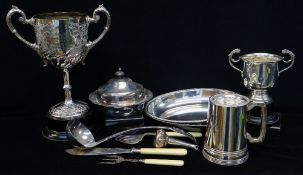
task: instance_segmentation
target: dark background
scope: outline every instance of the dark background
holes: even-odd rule
[[[0,37],[0,49],[1,53],[0,74],[1,81],[0,90],[0,114],[2,129],[6,136],[1,141],[4,149],[11,150],[12,143],[8,143],[14,138],[14,144],[19,143],[17,139],[29,141],[19,133],[29,134],[32,141],[36,139],[38,145],[51,150],[58,147],[52,143],[46,144],[40,135],[42,117],[49,108],[64,98],[62,87],[63,83],[62,72],[50,66],[43,68],[41,58],[13,35],[5,24],[5,17],[13,3],[26,13],[27,18],[39,13],[57,11],[77,11],[86,13],[91,17],[94,10],[102,2],[112,15],[112,24],[108,33],[88,54],[85,66],[77,66],[71,70],[72,93],[74,98],[88,102],[88,94],[106,82],[113,76],[118,67],[122,67],[125,73],[135,81],[152,90],[156,96],[166,92],[182,89],[200,87],[213,87],[231,90],[246,95],[249,91],[244,87],[240,73],[229,66],[227,55],[233,49],[238,48],[242,50],[241,54],[257,52],[265,52],[281,55],[281,50],[286,48],[292,51],[296,56],[295,64],[291,69],[281,74],[279,81],[269,93],[274,97],[276,109],[284,114],[289,114],[289,126],[297,129],[290,132],[286,137],[292,136],[293,147],[297,141],[296,136],[301,137],[302,132],[299,128],[302,121],[302,77],[303,73],[302,64],[303,1],[297,0],[256,0],[252,1],[180,0],[107,0],[101,1],[51,0],[35,1],[1,0]],[[13,19],[20,34],[30,41],[34,41],[34,33],[32,27],[17,23],[17,14]],[[9,165],[24,163],[20,155],[14,154],[10,157],[8,152],[2,161],[6,163],[7,174]],[[96,24],[92,24],[89,31],[89,37],[92,41],[98,36],[103,28],[103,22]],[[34,169],[39,173],[40,160],[48,160],[41,152],[40,156],[35,156],[34,163],[24,169],[29,171]],[[58,157],[51,157],[50,160],[57,160],[54,172],[59,171],[67,173],[72,171],[63,168],[65,164],[57,159],[65,159],[63,154]],[[37,154],[34,150],[36,142],[27,143],[27,149],[24,154],[28,156]],[[251,167],[256,168],[254,172],[265,172],[266,167],[253,166],[253,162]],[[292,168],[285,166],[285,170],[297,172],[300,166]],[[270,164],[273,170],[278,165],[278,170],[284,170],[280,164]],[[198,173],[203,173],[207,168],[201,168]],[[282,165],[287,164],[288,159],[283,159]],[[279,64],[281,68],[287,66],[283,63]],[[74,168],[82,165],[79,161]],[[218,166],[212,166],[212,170],[216,170]],[[219,167],[218,172],[226,171]],[[241,168],[244,171],[248,164]],[[14,145],[14,149],[22,148]],[[48,166],[40,166],[41,170]],[[231,171],[239,171],[236,167]],[[166,169],[162,173],[171,172]],[[296,164],[300,160],[295,159]],[[162,170],[157,171],[158,175]],[[296,150],[293,155],[297,154]]]

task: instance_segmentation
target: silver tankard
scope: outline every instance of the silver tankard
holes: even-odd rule
[[[264,140],[266,133],[266,118],[267,114],[265,104],[262,105],[251,102],[247,97],[237,94],[218,94],[210,97],[209,116],[209,121],[205,141],[204,140],[203,156],[208,160],[214,163],[227,166],[237,165],[245,162],[248,158],[247,143],[247,138],[250,143],[260,143]],[[256,106],[261,106],[261,114],[262,122],[259,137],[255,138],[246,132],[246,122],[248,115],[248,111]]]
[[[38,53],[38,54],[42,59],[45,66],[50,64],[61,70],[62,68],[64,75],[64,84],[63,88],[65,91],[65,101],[58,104],[52,107],[51,108],[48,113],[48,118],[52,120],[61,121],[68,121],[86,116],[89,110],[89,106],[85,102],[73,100],[71,96],[71,87],[69,77],[69,69],[76,65],[80,62],[84,63],[84,60],[88,52],[102,39],[109,29],[111,19],[108,11],[101,5],[95,9],[92,18],[83,13],[75,12],[60,12],[44,13],[36,15],[29,19],[27,19],[25,13],[16,6],[12,6],[12,9],[7,13],[6,20],[8,26],[12,33],[24,43]],[[23,38],[14,27],[11,20],[12,17],[16,12],[22,16],[18,19],[21,23],[31,25],[34,29],[36,37],[36,42],[32,43]],[[88,41],[88,28],[90,24],[98,22],[100,18],[100,16],[96,14],[99,12],[105,13],[107,20],[103,31],[97,39],[93,41]],[[45,137],[52,140],[65,140],[65,132],[61,133],[57,133],[52,131],[53,132],[44,132]]]
[[[238,59],[234,59],[233,56],[236,53],[240,53],[240,49],[235,49],[228,55],[229,61],[230,66],[237,70],[241,73],[245,87],[251,90],[250,99],[255,103],[266,103],[266,105],[270,105],[273,101],[271,97],[268,95],[267,90],[273,88],[280,74],[288,69],[294,65],[295,55],[290,51],[286,49],[282,50],[282,54],[290,54],[290,59],[285,61],[284,57],[277,55],[265,53],[258,53],[246,54],[242,56],[241,55]],[[267,123],[272,125],[278,121],[278,116],[274,115],[269,115]],[[251,116],[249,119],[249,123],[260,124],[260,117],[256,116]],[[286,63],[290,63],[288,67],[284,68],[283,70],[279,70],[279,62],[282,61]],[[241,70],[232,63],[239,62],[241,59],[244,63],[243,64],[243,70]]]

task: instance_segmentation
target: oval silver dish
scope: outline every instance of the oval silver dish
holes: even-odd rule
[[[194,89],[188,89],[171,92],[158,96],[153,99],[147,103],[145,110],[146,114],[151,118],[160,122],[179,125],[190,126],[207,126],[208,114],[209,98],[214,95],[219,94],[229,94],[234,92],[226,90],[221,89],[209,88],[196,88]]]

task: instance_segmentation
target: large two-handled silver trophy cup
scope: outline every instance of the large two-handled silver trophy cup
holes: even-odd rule
[[[71,94],[71,87],[69,77],[69,69],[81,62],[84,63],[84,60],[87,54],[104,36],[107,32],[109,28],[111,20],[110,15],[106,8],[102,5],[101,5],[93,11],[93,18],[83,13],[75,12],[60,12],[44,13],[36,15],[29,19],[27,19],[26,14],[16,6],[12,6],[12,9],[7,13],[6,20],[8,26],[12,33],[24,43],[38,53],[42,59],[45,66],[50,64],[63,71],[64,75],[64,84],[63,88],[65,92],[65,101],[61,102],[50,108],[48,113],[48,117],[50,120],[61,121],[67,121],[80,118],[86,116],[89,111],[89,107],[85,102],[73,100]],[[36,42],[32,43],[23,38],[14,27],[11,20],[15,13],[21,15],[19,21],[25,24],[31,25],[34,29],[36,37]],[[106,14],[107,20],[104,29],[100,36],[95,41],[88,41],[88,30],[90,23],[97,23],[101,17],[96,14],[100,12]],[[50,130],[47,130],[42,133],[48,139],[61,141],[62,140],[66,140],[65,132],[58,132]]]
[[[288,54],[290,57],[290,59],[286,59],[282,56],[266,53],[259,53],[245,54],[236,59],[232,56],[237,53],[240,53],[240,49],[236,49],[232,51],[228,54],[230,66],[237,70],[241,73],[245,87],[252,91],[249,96],[251,101],[258,104],[265,103],[267,107],[271,107],[273,100],[268,94],[268,90],[274,87],[277,80],[281,73],[287,70],[293,66],[295,59],[295,55],[290,51],[286,49],[282,50],[282,54]],[[280,120],[279,119],[278,115],[272,111],[272,114],[268,113],[267,122],[269,124],[273,124]],[[260,124],[261,120],[260,116],[253,116],[253,115],[248,118],[248,122],[254,124]],[[243,60],[243,68],[242,70],[236,67],[233,63],[241,61],[239,60]],[[279,68],[279,62],[282,61],[289,64],[287,67],[281,70]]]

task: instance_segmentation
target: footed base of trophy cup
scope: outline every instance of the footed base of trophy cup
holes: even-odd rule
[[[281,113],[277,112],[274,112],[273,114],[268,117],[270,117],[269,119],[270,123],[267,124],[268,131],[271,130],[276,133],[279,133],[281,129],[282,117]],[[260,122],[257,118],[259,117],[254,117],[255,120],[250,120],[255,122],[249,122],[247,126],[249,127],[247,128],[257,128],[256,131],[257,131],[256,134],[258,133],[258,129],[260,126]],[[270,132],[267,132],[267,134],[268,136]]]
[[[48,126],[47,126],[43,129],[42,133],[43,137],[49,140],[54,141],[60,142],[64,142],[68,141],[67,136],[65,131],[59,131],[48,128]]]
[[[273,102],[273,99],[268,95],[267,90],[259,90],[253,89],[255,90],[252,90],[250,95],[248,96],[250,99],[252,101],[256,103],[264,103],[269,104]]]
[[[267,126],[270,126],[276,123],[280,120],[279,113],[275,112],[275,110],[273,108],[273,103],[268,103],[270,104],[266,104],[267,114]],[[250,116],[248,118],[248,123],[256,125],[261,125],[261,109],[260,107],[256,107],[250,111]]]
[[[67,136],[65,130],[66,125],[68,121],[64,121],[54,120],[48,118],[46,122],[46,124],[42,132],[43,137],[49,140],[54,141],[64,142],[68,141]]]
[[[267,112],[268,116],[267,117],[267,125],[271,125],[277,123],[279,120],[279,115],[277,115],[272,108],[273,104],[273,99],[268,95],[267,90],[252,90],[250,95],[248,96],[250,99],[252,101],[257,104],[266,104]],[[251,112],[251,116],[248,119],[248,123],[257,125],[261,125],[261,116],[260,118],[261,112],[259,107],[255,107]]]
[[[271,125],[277,123],[279,120],[279,115],[277,113],[273,113],[273,114],[267,116],[267,125]],[[257,125],[261,125],[261,118],[258,116],[250,116],[248,122],[249,123]]]
[[[42,132],[43,137],[49,140],[53,141],[64,142],[68,141],[68,139],[66,133],[66,127],[67,123],[71,120],[64,120],[66,121],[60,120],[56,120],[52,118],[54,116],[50,116],[48,113],[45,126]],[[93,114],[92,116],[90,111],[87,113],[81,119],[81,121],[85,123],[87,127],[93,131],[100,129],[96,127],[100,125],[96,123],[96,119],[95,119]]]
[[[67,121],[81,118],[87,115],[89,111],[89,107],[87,104],[87,103],[80,101],[75,101],[71,100],[67,102],[66,101],[59,103],[52,107],[50,109],[48,113],[48,118],[55,120],[63,121]]]
[[[76,119],[83,118],[89,114],[90,110],[89,106],[84,102],[80,101],[70,100],[71,101],[67,101],[61,102],[50,108],[50,109],[47,115],[47,123],[43,131],[42,132],[43,137],[49,140],[56,141],[68,141],[65,130],[66,125],[68,121]]]

